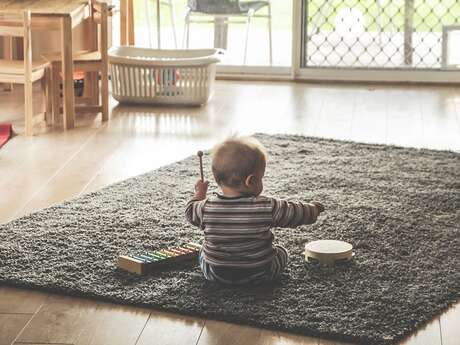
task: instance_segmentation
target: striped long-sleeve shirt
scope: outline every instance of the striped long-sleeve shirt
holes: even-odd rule
[[[231,198],[216,194],[203,200],[192,199],[186,205],[186,217],[193,225],[201,227],[204,231],[204,241],[203,246],[204,260],[214,266],[241,268],[255,268],[269,264],[274,257],[274,249],[272,244],[274,237],[270,229],[274,227],[288,227],[292,228],[305,224],[311,224],[315,222],[319,213],[318,208],[314,204],[283,200],[261,196],[239,197]]]

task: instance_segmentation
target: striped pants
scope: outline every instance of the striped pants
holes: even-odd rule
[[[286,268],[288,261],[288,251],[283,247],[278,245],[274,247],[276,253],[271,263],[259,269],[253,269],[249,270],[220,268],[215,267],[207,263],[204,259],[204,253],[200,250],[199,257],[199,261],[200,267],[206,280],[227,285],[234,285],[255,284],[276,280]]]

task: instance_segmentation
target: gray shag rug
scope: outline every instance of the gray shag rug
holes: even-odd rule
[[[189,225],[184,218],[184,206],[198,177],[197,157],[193,157],[21,218],[0,227],[0,282],[11,285],[37,288],[67,294],[151,307],[181,313],[309,335],[370,344],[394,343],[459,299],[460,295],[460,154],[449,152],[411,149],[283,135],[270,136],[259,134],[258,138],[267,146],[270,156],[265,181],[265,195],[323,201],[327,210],[316,224],[295,229],[274,229],[276,240],[290,251],[290,266],[279,282],[259,288],[223,288],[204,281],[197,267],[178,267],[143,277],[134,276],[117,270],[115,264],[118,254],[162,248],[202,239],[200,230]],[[354,244],[356,255],[354,262],[334,268],[323,268],[305,263],[302,253],[305,242],[318,239],[341,239]],[[205,156],[206,176],[211,177],[209,156]]]

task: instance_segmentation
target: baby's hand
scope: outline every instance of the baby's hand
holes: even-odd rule
[[[195,198],[199,200],[202,200],[206,198],[206,195],[209,184],[209,181],[206,181],[198,180],[195,185]]]
[[[325,212],[324,211],[325,209],[323,204],[317,201],[312,201],[311,204],[315,205],[318,209],[319,213]]]

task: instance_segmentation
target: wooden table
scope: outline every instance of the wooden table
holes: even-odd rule
[[[26,1],[16,0],[0,0],[0,15],[20,15],[20,19],[24,10],[29,9],[33,13],[32,26],[32,31],[43,30],[61,30],[61,38],[60,42],[61,46],[63,85],[63,105],[64,115],[63,120],[65,129],[72,129],[75,125],[75,119],[73,75],[72,40],[72,29],[83,21],[89,14],[89,4],[87,0],[30,0]]]

